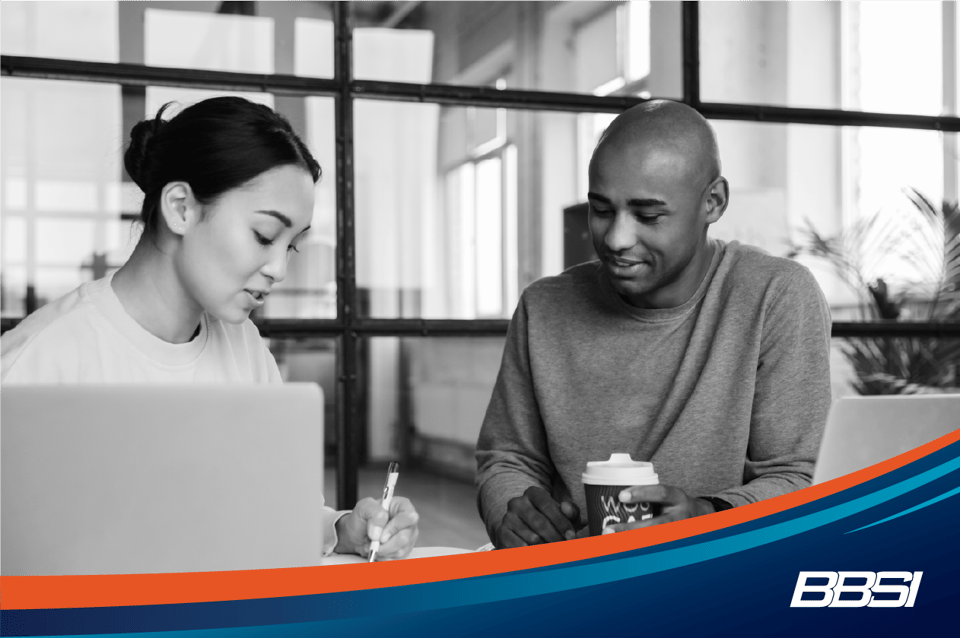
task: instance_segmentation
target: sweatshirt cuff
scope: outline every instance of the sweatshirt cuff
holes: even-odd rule
[[[701,499],[705,500],[711,504],[716,512],[724,511],[733,508],[733,505],[727,500],[719,497],[709,496],[702,496]]]
[[[326,557],[333,553],[339,541],[338,535],[336,529],[336,523],[344,516],[352,512],[352,510],[337,511],[324,505],[322,515],[322,535],[323,541],[322,552],[322,556]]]
[[[752,503],[756,499],[752,500],[740,492],[736,491],[726,491],[715,494],[711,494],[710,497],[720,499],[730,504],[731,508],[735,508]]]

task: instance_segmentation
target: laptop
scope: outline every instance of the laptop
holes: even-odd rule
[[[0,571],[4,576],[183,572],[258,569],[320,565],[322,544],[323,408],[322,391],[314,384],[226,386],[4,386],[0,400]]]
[[[831,406],[814,473],[813,484],[822,483],[884,461],[948,434],[960,428],[960,394],[930,394],[926,395],[910,395],[851,397],[838,399]]]

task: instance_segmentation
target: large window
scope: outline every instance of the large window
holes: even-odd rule
[[[916,192],[938,205],[958,198],[957,13],[953,3],[381,2],[2,2],[2,152],[0,156],[0,305],[4,330],[46,302],[123,264],[135,244],[140,194],[123,171],[121,156],[130,127],[170,100],[178,108],[209,95],[233,93],[269,104],[287,116],[318,158],[323,171],[311,233],[278,293],[255,318],[287,379],[320,382],[327,398],[328,499],[350,506],[363,486],[380,481],[380,463],[395,457],[447,486],[453,516],[468,519],[472,450],[497,369],[507,323],[525,285],[590,257],[584,209],[587,163],[600,134],[615,114],[649,97],[681,100],[700,110],[716,127],[733,199],[715,234],[787,256],[810,227],[827,236],[872,217],[903,222],[907,233],[927,214],[917,208]],[[838,338],[941,339],[937,351],[950,353],[960,332],[953,319],[931,314],[922,287],[899,299],[908,322],[862,322],[864,299],[824,262],[804,253],[834,309],[836,393],[856,385]],[[894,251],[872,250],[868,233],[859,250],[871,275],[904,291],[927,271]],[[459,538],[431,538],[434,544],[470,546],[481,524],[473,517]],[[922,227],[911,238],[932,245],[958,231]],[[945,367],[956,378],[957,361]]]

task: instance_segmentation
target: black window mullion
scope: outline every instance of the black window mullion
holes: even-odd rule
[[[336,270],[338,319],[342,327],[338,352],[339,374],[338,378],[337,427],[337,509],[353,508],[358,496],[358,472],[360,453],[358,446],[360,421],[358,375],[360,353],[357,334],[352,328],[357,312],[355,241],[353,114],[353,100],[349,86],[352,76],[352,29],[349,3],[336,2],[334,6],[335,50],[335,72],[339,90],[336,101],[337,222]]]
[[[697,108],[707,119],[762,122],[784,124],[802,124],[836,126],[879,127],[917,129],[950,132],[960,132],[960,116],[933,116],[856,111],[764,105],[700,102]]]
[[[2,55],[0,59],[0,72],[4,76],[38,79],[110,83],[126,86],[161,86],[215,90],[268,92],[280,95],[306,96],[339,94],[340,86],[335,79],[314,78],[279,74],[261,74],[194,69],[158,67],[126,63],[112,63]]]
[[[588,94],[553,92],[523,89],[498,89],[494,87],[444,84],[421,84],[375,80],[354,80],[349,84],[355,98],[428,103],[458,106],[473,106],[485,108],[500,108],[584,112],[604,112],[617,113],[648,100],[633,96],[596,96]]]
[[[226,90],[270,92],[279,95],[327,95],[358,98],[528,110],[618,113],[645,100],[639,97],[623,96],[599,96],[514,89],[500,90],[490,87],[431,84],[424,85],[386,81],[324,79],[289,76],[153,67],[135,64],[90,62],[2,55],[0,59],[0,73],[5,76],[55,80],[102,82],[131,86],[164,86]],[[833,126],[858,126],[887,127],[960,132],[960,116],[933,116],[734,103],[700,102],[699,87],[692,86],[699,77],[699,52],[684,41],[684,100],[709,118],[739,121],[755,121],[786,124],[793,123]],[[698,15],[684,3],[684,33],[698,31]]]
[[[683,101],[691,107],[699,109],[700,103],[700,79],[699,2],[683,2],[682,7],[682,27]]]

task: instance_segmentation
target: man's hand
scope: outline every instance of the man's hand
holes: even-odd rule
[[[498,548],[508,548],[554,542],[576,538],[580,515],[579,508],[574,503],[566,501],[559,503],[553,499],[549,493],[539,487],[529,487],[522,496],[511,499],[508,503],[508,509],[497,531],[496,544]]]
[[[353,511],[338,520],[336,526],[338,537],[338,543],[334,551],[338,553],[354,553],[365,557],[369,556],[371,542],[379,538],[381,543],[377,553],[377,560],[393,560],[405,558],[414,547],[418,534],[418,514],[409,499],[395,496],[391,501],[389,513],[381,507],[381,502],[368,497],[359,501]]]
[[[637,503],[644,502],[660,505],[660,513],[652,518],[640,521],[610,525],[603,530],[604,534],[652,526],[716,512],[713,506],[709,501],[690,497],[680,488],[664,485],[651,485],[649,486],[634,486],[623,490],[619,496],[621,503]]]

